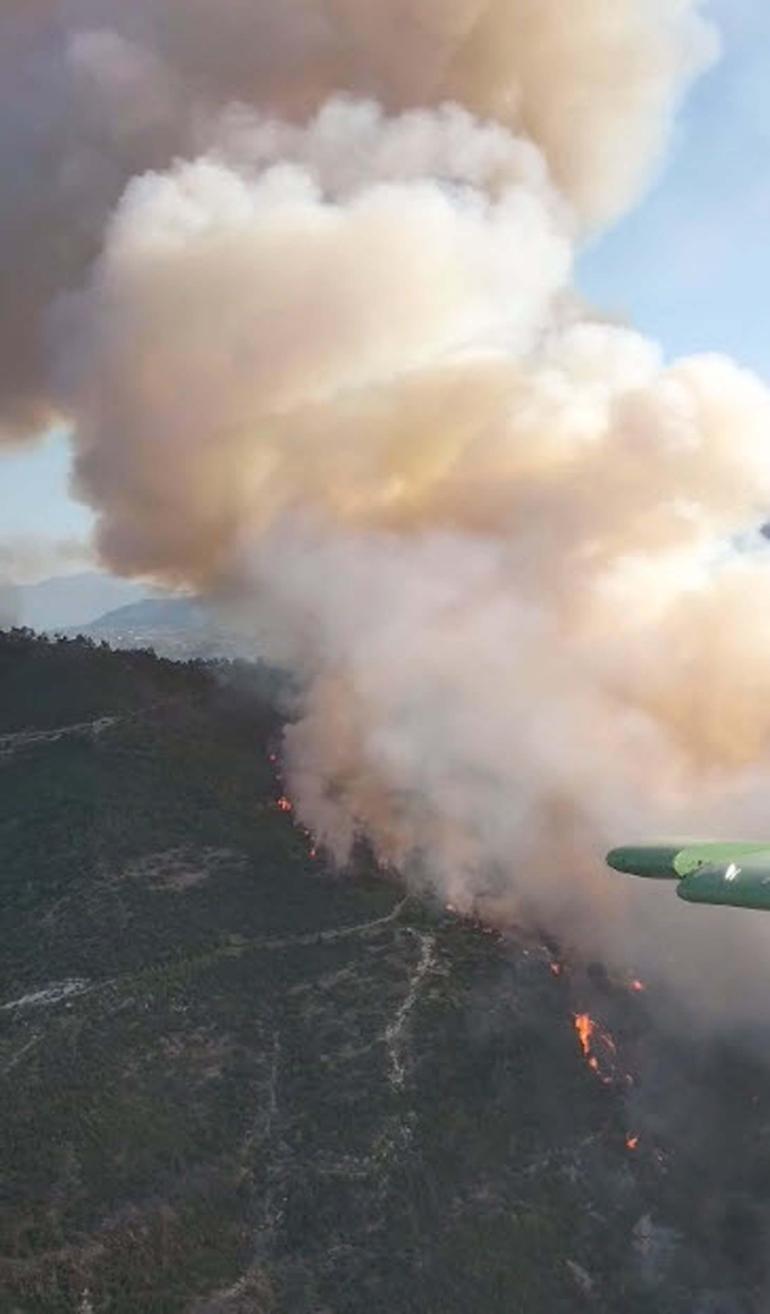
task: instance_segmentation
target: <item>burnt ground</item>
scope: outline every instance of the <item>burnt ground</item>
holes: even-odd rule
[[[3,911],[0,951],[0,1310],[22,1314],[401,1314],[764,1314],[769,1309],[770,1073],[742,1044],[666,1033],[664,1001],[609,977],[599,964],[561,963],[558,947],[523,931],[497,935],[413,898],[365,858],[345,877],[333,873],[277,804],[280,789],[268,758],[280,737],[280,681],[266,671],[165,664],[146,654],[114,654],[78,643],[44,645],[20,634],[0,641],[0,871]],[[586,1057],[574,1024],[585,1013],[596,1025]]]

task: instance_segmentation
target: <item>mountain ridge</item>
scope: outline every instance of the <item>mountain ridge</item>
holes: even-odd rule
[[[73,627],[87,625],[108,610],[136,602],[148,593],[147,584],[122,579],[99,571],[86,571],[60,576],[52,576],[34,583],[5,588],[6,599],[5,608],[17,623],[38,631],[66,630]]]

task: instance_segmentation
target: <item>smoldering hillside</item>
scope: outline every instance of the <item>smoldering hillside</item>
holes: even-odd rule
[[[18,632],[0,636],[0,817],[4,902],[0,947],[0,1161],[0,1308],[41,1314],[358,1314],[363,1303],[377,1314],[512,1314],[766,1314],[770,1080],[757,1031],[753,1053],[739,1033],[716,1038],[681,1029],[670,997],[642,980],[572,956],[549,936],[521,927],[499,932],[409,894],[361,848],[344,879],[293,817],[278,762],[287,681],[262,667],[166,663],[145,652],[115,653],[81,640],[45,641]]]

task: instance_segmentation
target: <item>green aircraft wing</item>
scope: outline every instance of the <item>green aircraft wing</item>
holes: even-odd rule
[[[728,906],[759,910],[770,910],[770,848],[735,856],[729,861],[704,864],[684,877],[677,886],[677,895],[688,903]]]
[[[677,894],[684,902],[762,910],[770,910],[770,842],[668,841],[615,848],[607,856],[608,865],[616,870],[650,879],[678,881]]]

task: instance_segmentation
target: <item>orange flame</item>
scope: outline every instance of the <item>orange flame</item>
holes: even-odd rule
[[[617,1048],[612,1036],[597,1026],[588,1013],[575,1015],[573,1020],[580,1042],[582,1051],[589,1067],[605,1085],[610,1085],[615,1077],[614,1060],[617,1054]],[[608,1061],[609,1072],[602,1070],[599,1054]],[[597,1055],[597,1042],[600,1047]]]
[[[291,813],[293,810],[293,804],[287,797],[283,796],[278,799],[276,805],[279,810],[285,813]]]
[[[641,980],[635,979],[630,982],[630,989],[636,993],[642,993],[646,991],[646,985]]]
[[[638,1135],[629,1135],[626,1138],[626,1146],[629,1151],[634,1152],[639,1148],[640,1138]]]
[[[577,1014],[574,1019],[574,1025],[579,1037],[582,1049],[585,1057],[590,1060],[591,1056],[591,1044],[595,1031],[595,1024],[588,1014]]]
[[[552,974],[556,977],[560,977],[562,975],[563,969],[562,965],[557,962],[550,962],[550,970]]]

